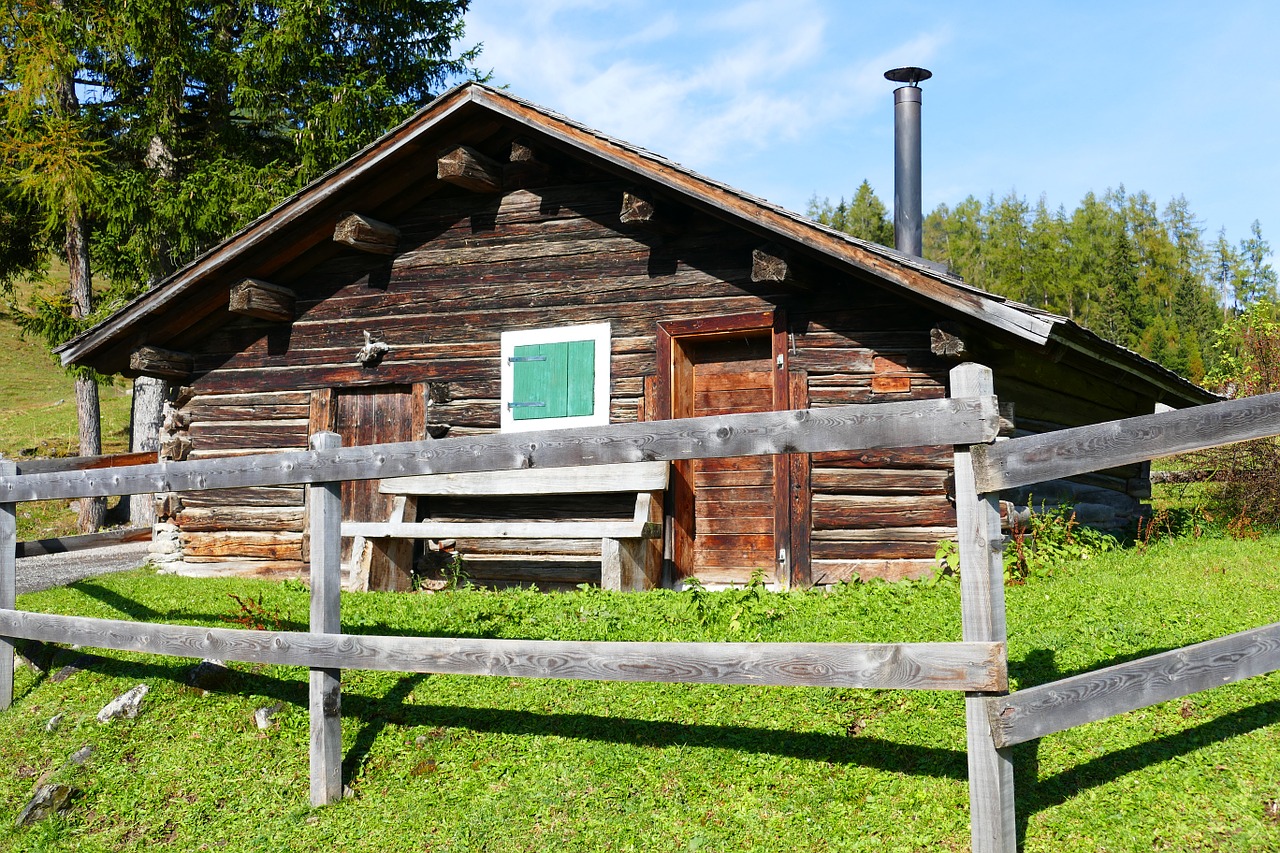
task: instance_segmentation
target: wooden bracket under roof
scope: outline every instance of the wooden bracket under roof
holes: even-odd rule
[[[460,145],[443,151],[438,160],[437,175],[439,179],[471,191],[481,193],[494,193],[501,192],[503,188],[503,166],[470,146]]]
[[[391,225],[351,211],[342,215],[335,227],[333,238],[335,242],[369,253],[385,255],[392,255],[396,253],[400,237],[400,230]]]
[[[785,248],[775,243],[767,243],[753,250],[752,255],[751,281],[756,283],[769,282],[790,282],[794,280],[792,269],[791,253]]]
[[[179,380],[188,378],[194,369],[194,356],[189,353],[171,350],[149,345],[145,345],[130,353],[130,370],[138,374],[169,380]]]
[[[523,136],[512,140],[510,149],[509,162],[503,167],[503,184],[506,189],[513,189],[533,186],[545,180],[551,171],[550,165],[539,159],[532,142]]]
[[[246,278],[234,285],[230,290],[228,309],[231,313],[277,322],[291,322],[295,315],[296,295],[291,289],[258,279]]]

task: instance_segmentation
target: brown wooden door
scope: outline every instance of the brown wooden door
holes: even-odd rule
[[[788,539],[787,471],[785,457],[759,456],[696,460],[676,463],[673,556],[678,580],[692,575],[708,583],[745,583],[758,571],[768,581],[786,582],[785,561],[778,556]],[[673,413],[677,418],[785,410],[785,384],[777,382],[773,337],[769,328],[729,335],[688,338],[676,349],[672,388]]]
[[[423,439],[425,416],[424,387],[406,385],[343,388],[312,392],[312,431],[323,429],[338,432],[344,447]],[[407,540],[380,540],[369,554],[369,588],[386,590],[409,589],[411,580],[412,543]],[[394,497],[379,493],[380,480],[346,481],[342,486],[343,521],[388,521]],[[342,556],[345,565],[352,565],[352,539],[344,538]]]

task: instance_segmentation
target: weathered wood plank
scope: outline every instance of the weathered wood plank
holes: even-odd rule
[[[1183,410],[1142,416],[1013,439],[975,451],[974,459],[978,490],[988,492],[1120,466],[1171,455],[1280,434],[1280,392],[1205,405]]]
[[[957,446],[954,459],[957,531],[960,561],[962,634],[964,641],[1004,643],[1006,635],[1001,528],[997,494],[979,494],[975,484],[972,448]],[[997,748],[986,719],[985,693],[973,690],[965,695],[970,801],[971,840],[973,853],[1016,853],[1016,828],[1012,750]],[[951,370],[951,393],[964,396],[990,394],[993,386],[992,370],[982,365],[965,363]]]
[[[16,549],[17,558],[85,550],[124,543],[150,540],[152,535],[152,527],[132,527],[105,531],[96,533],[18,542]]]
[[[12,503],[0,503],[0,616],[16,608],[16,560],[17,544],[16,505]],[[14,678],[14,646],[11,635],[0,627],[0,712],[9,709],[13,700]],[[0,459],[0,476],[15,476],[17,469],[15,463],[9,460]]]
[[[667,462],[640,462],[554,469],[541,468],[504,471],[460,473],[384,479],[378,488],[382,493],[430,496],[485,496],[579,494],[661,490],[666,488],[669,466]]]
[[[338,481],[313,484],[309,489],[311,545],[310,636],[331,637],[340,634],[341,550],[340,526],[342,517],[341,485]],[[342,753],[340,715],[341,694],[339,665],[323,666],[311,661],[309,681],[310,755],[310,800],[313,807],[339,801],[342,796]],[[319,432],[312,437],[311,446],[318,451],[332,450],[341,445],[341,436],[332,432]]]
[[[257,631],[155,624],[12,611],[0,613],[0,633],[16,638],[78,644],[84,647],[317,668],[613,681],[741,684],[947,690],[997,690],[1005,683],[999,669],[1004,646],[994,643],[712,643],[588,642],[406,637]]]
[[[342,536],[361,536],[367,539],[388,537],[395,538],[452,539],[497,538],[536,539],[654,538],[661,535],[661,525],[644,522],[625,521],[573,522],[497,522],[493,523],[439,522],[343,522]]]
[[[1280,669],[1280,623],[1276,623],[1018,691],[1006,696],[986,699],[986,706],[996,743],[1004,748],[1088,723]]]
[[[973,442],[994,439],[1000,421],[993,397],[900,402],[767,413],[753,413],[560,430],[473,436],[372,446],[213,459],[120,468],[105,472],[85,471],[0,477],[0,500],[16,501],[372,479],[423,474],[706,458]]]

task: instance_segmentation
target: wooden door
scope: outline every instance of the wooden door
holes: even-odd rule
[[[344,447],[417,440],[423,437],[425,418],[423,389],[408,385],[341,388],[312,393],[312,430],[325,429],[339,433]],[[370,552],[369,588],[386,590],[409,589],[411,579],[412,542],[404,540],[389,540]],[[343,521],[388,521],[394,497],[379,493],[380,480],[345,481],[342,486]],[[344,565],[352,566],[352,539],[343,538],[342,557]]]
[[[744,584],[758,571],[767,582],[789,583],[787,552],[790,537],[789,464],[783,455],[694,460],[676,463],[673,481],[672,554],[676,582],[692,576],[704,582]],[[671,417],[694,417],[782,410],[788,407],[786,373],[778,363],[777,343],[770,316],[769,321],[741,331],[674,337],[669,348]]]

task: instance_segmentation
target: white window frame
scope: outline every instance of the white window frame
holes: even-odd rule
[[[611,323],[599,323],[536,329],[527,329],[502,332],[500,338],[500,423],[502,432],[516,432],[589,426],[609,425],[611,350]],[[532,418],[515,420],[513,410],[506,405],[511,401],[513,391],[514,369],[510,360],[517,346],[568,342],[590,340],[594,343],[594,402],[592,415],[555,418]]]

